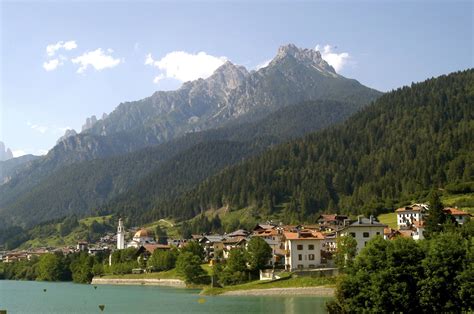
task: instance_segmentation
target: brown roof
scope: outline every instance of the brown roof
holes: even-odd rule
[[[234,244],[239,243],[243,241],[247,241],[246,237],[238,236],[240,237],[234,237],[227,239],[222,242],[225,244]]]
[[[412,230],[398,230],[398,231],[402,237],[407,237],[411,238],[412,236]]]
[[[157,249],[162,249],[166,250],[172,248],[168,245],[158,244],[144,244],[143,246],[148,252],[152,253]]]
[[[456,208],[444,208],[444,211],[448,214],[453,215],[460,216],[471,215],[468,213],[463,211]]]
[[[274,229],[266,229],[264,230],[258,231],[254,231],[254,236],[267,236],[276,235],[278,234],[278,230]]]
[[[313,240],[315,239],[320,240],[324,240],[324,236],[321,232],[309,230],[302,230],[299,232],[290,232],[286,231],[285,230],[284,235],[287,240]]]
[[[396,209],[396,212],[411,211],[421,211],[422,209],[422,207],[418,206],[406,206],[404,207],[403,207]]]

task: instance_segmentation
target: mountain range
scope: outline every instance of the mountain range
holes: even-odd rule
[[[474,70],[470,69],[432,79],[387,93],[370,105],[354,115],[341,124],[274,147],[258,155],[224,170],[183,194],[154,198],[156,182],[150,179],[128,192],[127,196],[110,204],[108,211],[128,218],[131,224],[152,221],[165,217],[188,219],[210,209],[228,208],[229,210],[253,207],[264,217],[276,217],[288,223],[315,220],[322,211],[342,212],[348,214],[378,215],[383,212],[393,212],[395,206],[426,198],[431,189],[443,189],[449,185],[460,185],[465,193],[474,192]]]
[[[185,83],[176,91],[159,92],[139,101],[122,103],[112,112],[99,120],[90,118],[81,133],[69,132],[44,157],[26,163],[12,175],[8,176],[0,187],[0,218],[6,224],[28,226],[47,220],[72,214],[89,215],[102,205],[117,197],[123,197],[127,191],[148,177],[164,177],[173,184],[165,190],[174,195],[185,191],[222,169],[259,153],[271,146],[342,121],[374,100],[380,97],[381,93],[340,75],[323,59],[318,51],[298,48],[293,45],[279,47],[277,55],[267,66],[256,71],[248,71],[243,67],[227,62],[220,67],[208,78]],[[172,175],[172,169],[203,170],[182,172],[179,176]],[[186,163],[186,168],[176,165]]]

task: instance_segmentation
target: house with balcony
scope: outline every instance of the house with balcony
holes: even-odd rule
[[[283,238],[285,246],[285,269],[290,271],[295,270],[313,269],[321,266],[322,262],[321,255],[321,251],[323,248],[325,238],[323,234],[318,231],[302,229],[303,230],[296,229],[283,232]]]
[[[472,216],[472,215],[457,208],[451,208],[447,207],[449,208],[444,208],[444,212],[449,215],[453,217],[456,222],[457,223],[461,225],[467,222]]]
[[[428,204],[415,204],[399,208],[395,211],[397,215],[397,224],[399,229],[410,228],[412,224],[416,221],[423,221],[429,210]]]

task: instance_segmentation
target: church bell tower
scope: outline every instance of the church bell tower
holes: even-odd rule
[[[123,249],[125,248],[124,235],[124,230],[123,223],[121,218],[119,218],[119,221],[117,231],[117,249]]]

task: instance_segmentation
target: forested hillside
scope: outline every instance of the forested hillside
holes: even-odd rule
[[[449,183],[474,181],[474,69],[432,79],[396,90],[381,97],[373,104],[349,119],[341,126],[313,134],[303,139],[281,145],[243,163],[225,170],[184,195],[163,200],[150,200],[153,210],[129,215],[127,204],[122,204],[120,213],[138,222],[150,221],[167,216],[189,218],[208,208],[218,208],[224,205],[239,208],[254,205],[270,213],[279,210],[287,217],[304,221],[320,211],[335,210],[351,213],[362,211],[379,212],[393,207],[396,203],[410,200],[421,195],[430,188],[441,188]]]
[[[213,130],[191,133],[183,137],[155,147],[120,156],[78,163],[62,168],[32,187],[22,185],[24,181],[15,181],[0,187],[1,194],[6,196],[0,202],[4,209],[2,217],[8,217],[13,225],[28,226],[39,222],[75,214],[83,216],[97,214],[96,208],[118,196],[113,206],[118,208],[125,199],[128,208],[137,207],[141,209],[151,209],[152,200],[160,200],[164,197],[177,196],[193,187],[225,167],[239,162],[243,159],[259,153],[269,146],[327,127],[344,120],[360,108],[356,104],[331,101],[314,101],[285,107],[257,122],[239,124]]]

